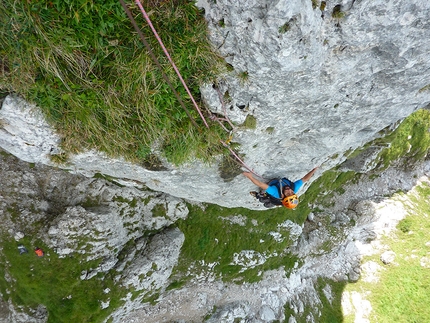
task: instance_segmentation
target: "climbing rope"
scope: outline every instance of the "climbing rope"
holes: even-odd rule
[[[242,159],[237,155],[231,147],[224,142],[222,141],[220,141],[230,152],[239,162],[242,166],[248,170],[253,174],[261,178],[263,178],[262,176],[256,173],[253,169],[246,165]]]
[[[227,116],[227,111],[220,90],[216,87],[215,87],[221,103],[224,114],[224,118],[220,118],[209,111],[211,114],[210,119],[218,122],[225,131],[229,132],[229,139],[225,142],[220,140],[221,144],[229,150],[231,154],[235,157],[240,164],[242,166],[258,177],[263,178],[262,176],[258,174],[251,168],[244,163],[244,162],[229,145],[229,144],[233,138],[233,134],[236,128]],[[155,29],[140,0],[135,0],[136,3],[161,47],[165,55],[169,61],[189,96],[206,127],[209,128],[208,124],[183,78],[176,65],[172,59],[160,37]],[[179,95],[176,91],[165,73],[158,60],[151,49],[142,32],[138,26],[130,11],[123,0],[119,0],[127,15],[148,51],[152,59],[160,70],[165,81],[166,81],[178,100],[195,126],[198,127],[194,120],[192,118]],[[228,130],[223,123],[225,120],[230,126],[232,130]]]
[[[230,132],[231,137],[232,135],[232,133],[237,129],[229,119],[227,115],[227,111],[225,105],[221,92],[218,87],[219,86],[214,85],[213,88],[217,91],[219,99],[221,103],[223,112],[224,114],[224,118],[220,118],[213,114],[211,116],[212,119],[218,122],[225,131]],[[221,121],[227,121],[231,128],[231,131],[230,131],[223,125]],[[232,139],[228,140],[231,141],[231,140]]]
[[[142,32],[138,26],[130,11],[123,0],[119,0],[128,17],[139,36],[141,40],[147,49],[152,59],[160,71],[164,80],[165,80],[180,104],[193,124],[197,129],[199,128],[197,124],[186,107],[183,101],[175,89],[167,76],[164,71],[160,63],[155,55],[152,50]]]
[[[176,65],[173,61],[171,57],[163,43],[157,32],[153,26],[151,21],[149,17],[143,7],[140,1],[141,0],[135,0],[135,1],[152,31],[164,52],[170,63],[174,69],[180,80],[185,89],[193,103],[200,116],[204,123],[207,128],[209,128],[209,127],[204,117],[188,87],[183,79],[183,78]]]

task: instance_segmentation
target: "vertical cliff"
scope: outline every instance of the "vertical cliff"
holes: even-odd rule
[[[39,242],[52,252],[45,262],[71,261],[78,269],[69,272],[82,289],[100,291],[95,307],[114,311],[110,319],[114,322],[158,322],[200,320],[204,317],[210,322],[271,322],[276,320],[317,322],[323,310],[323,300],[338,302],[334,288],[358,279],[360,274],[360,247],[376,238],[378,226],[384,225],[376,201],[398,190],[409,190],[421,175],[429,171],[428,161],[422,161],[427,153],[411,151],[411,158],[392,168],[384,169],[379,151],[392,144],[389,140],[366,147],[360,154],[351,156],[351,152],[395,129],[401,120],[416,110],[430,107],[430,42],[430,2],[423,0],[346,0],[340,1],[282,0],[199,0],[196,5],[205,11],[211,41],[227,62],[227,72],[219,77],[216,83],[202,86],[202,98],[214,113],[223,114],[222,104],[226,106],[226,114],[236,125],[232,142],[247,164],[266,179],[284,174],[295,181],[315,166],[322,165],[313,179],[316,185],[308,193],[312,200],[303,213],[246,213],[264,208],[247,194],[255,187],[221,156],[208,166],[197,159],[179,167],[160,159],[163,167],[154,168],[110,158],[96,151],[64,155],[60,144],[61,140],[37,108],[13,94],[6,97],[0,110],[0,145],[2,152],[0,215],[4,224],[2,258],[7,261],[18,243],[30,245]],[[10,315],[15,322],[46,322],[46,310],[42,307],[22,318],[19,309]],[[4,288],[20,281],[11,274],[16,263],[4,261],[0,269],[4,275]],[[411,150],[423,137],[413,131],[400,139]],[[77,297],[61,294],[61,304],[69,307]],[[186,261],[185,252],[194,248],[204,254]],[[232,240],[249,243],[224,253]],[[210,208],[207,203],[239,209]],[[218,223],[199,221],[211,215]],[[201,231],[188,231],[191,222]],[[210,231],[216,224],[221,230],[212,235]],[[190,209],[197,220],[190,222]],[[420,154],[418,165],[412,159]]]
[[[428,16],[430,10],[428,2],[419,0],[407,1],[345,1],[338,3],[313,1],[200,1],[196,4],[204,9],[212,42],[229,64],[229,72],[220,76],[217,85],[221,91],[228,115],[237,125],[233,139],[248,165],[265,178],[287,174],[293,180],[301,177],[312,167],[323,164],[322,171],[331,168],[344,160],[348,152],[379,136],[382,129],[391,126],[417,109],[429,105],[428,77],[430,64],[428,59],[430,31]],[[116,177],[141,181],[152,189],[195,201],[208,202],[230,207],[237,206],[258,208],[246,194],[236,193],[253,189],[252,185],[237,172],[227,177],[223,164],[203,165],[197,161],[178,167],[168,164],[156,171],[122,161],[108,159],[95,152],[89,152],[69,157],[69,161],[75,171],[87,174],[101,172]],[[47,155],[58,154],[58,143],[49,138],[54,136],[40,130],[48,128],[32,119],[25,110],[18,109],[9,97],[0,111],[4,124],[1,136],[2,146],[24,160],[49,162]],[[210,84],[202,88],[203,97],[212,111],[223,113],[218,94]],[[12,123],[20,123],[24,126],[12,128]]]

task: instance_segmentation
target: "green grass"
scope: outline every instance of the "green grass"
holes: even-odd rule
[[[332,13],[332,17],[339,20],[345,17],[345,13],[342,9],[341,5],[336,5],[333,9]]]
[[[397,232],[397,239],[387,239],[390,247],[397,255],[395,261],[398,265],[389,266],[388,270],[381,272],[381,278],[378,288],[373,289],[370,300],[373,305],[378,322],[430,322],[430,313],[427,309],[430,299],[430,268],[421,266],[420,260],[426,257],[430,267],[430,259],[429,255],[430,247],[425,245],[429,242],[430,222],[430,206],[428,203],[430,196],[430,188],[427,184],[418,188],[419,196],[409,195],[414,205],[413,207],[409,209],[410,215],[406,218],[409,223],[409,229],[406,233],[405,227],[400,223]]]
[[[239,73],[238,72],[238,77],[239,79],[242,84],[246,83],[249,79],[249,75],[248,71],[243,71]]]
[[[130,160],[142,160],[150,154],[154,144],[158,145],[169,160],[175,163],[181,163],[193,157],[210,160],[211,156],[224,150],[218,140],[224,136],[219,127],[213,126],[208,130],[204,129],[203,123],[187,97],[186,93],[135,5],[131,2],[131,9],[157,57],[197,123],[198,129],[193,125],[164,80],[139,39],[119,2],[114,0],[24,1],[5,0],[0,3],[0,66],[0,93],[14,92],[39,105],[63,138],[62,146],[68,152],[76,152],[88,148],[96,148],[112,156],[123,156]],[[208,43],[206,21],[192,2],[185,0],[176,0],[171,2],[164,1],[146,8],[155,26],[196,99],[200,98],[199,85],[214,78],[224,64]]]
[[[374,142],[376,144],[380,144],[391,143],[390,147],[384,149],[378,156],[380,166],[384,169],[388,168],[393,162],[403,158],[406,162],[404,167],[408,167],[410,162],[414,163],[415,162],[424,159],[430,147],[430,133],[428,130],[430,127],[430,111],[422,109],[420,109],[409,116],[402,122],[396,130],[387,136]]]
[[[382,243],[396,253],[395,264],[389,265],[383,265],[379,260],[379,255],[372,257],[367,257],[366,260],[372,260],[379,263],[385,270],[380,271],[380,278],[378,283],[368,283],[361,281],[353,285],[348,286],[348,290],[355,290],[361,292],[370,291],[370,295],[366,297],[370,302],[372,306],[370,321],[383,323],[396,322],[430,322],[430,313],[427,308],[430,301],[430,270],[419,263],[424,258],[430,259],[429,255],[430,249],[428,245],[430,228],[430,206],[428,202],[430,195],[430,188],[427,184],[418,188],[419,195],[408,194],[414,206],[406,205],[409,210],[409,215],[397,225],[398,230],[390,236],[383,239]],[[352,322],[354,318],[348,317],[348,322]]]
[[[291,28],[289,20],[288,22],[287,22],[281,26],[279,27],[278,31],[280,34],[284,34],[290,30]]]
[[[394,163],[402,162],[404,167],[408,168],[425,158],[430,148],[430,133],[428,130],[430,127],[430,111],[424,109],[420,109],[413,113],[402,121],[394,131],[390,131],[388,127],[378,132],[382,137],[376,139],[353,151],[349,150],[343,154],[349,159],[353,159],[370,147],[382,147],[381,151],[375,159],[376,171],[382,171],[386,169]]]
[[[214,205],[204,205],[204,208],[192,205],[188,206],[190,211],[187,218],[176,223],[185,236],[185,241],[181,251],[181,257],[171,281],[180,281],[192,266],[194,274],[208,269],[203,264],[214,263],[213,273],[224,281],[245,282],[255,282],[262,278],[261,273],[267,270],[274,269],[284,266],[287,271],[292,268],[298,259],[288,253],[287,249],[291,244],[288,231],[277,227],[288,219],[300,225],[305,221],[310,212],[319,212],[310,205],[330,206],[335,192],[343,193],[342,188],[348,182],[356,180],[359,175],[352,172],[343,173],[336,171],[328,171],[318,178],[300,198],[299,206],[294,211],[283,208],[275,208],[264,211],[257,211],[240,208],[225,208]],[[249,269],[245,266],[232,265],[234,255],[244,250],[254,250],[260,254],[268,256],[266,262]],[[241,216],[244,225],[232,223],[225,218]],[[284,240],[278,243],[268,232],[279,232]],[[334,236],[338,236],[338,232],[333,232]]]
[[[278,225],[289,219],[297,221],[296,212],[287,212],[281,209],[275,209],[267,211],[253,211],[241,208],[228,209],[213,205],[206,205],[204,210],[197,206],[189,205],[190,212],[188,218],[178,222],[178,227],[185,235],[185,241],[181,251],[181,256],[174,279],[179,280],[192,264],[198,273],[202,270],[208,270],[201,264],[216,263],[212,271],[224,281],[234,281],[238,283],[244,281],[252,282],[261,279],[261,272],[267,270],[285,266],[286,270],[293,267],[297,259],[285,250],[291,243],[288,230],[279,228]],[[243,250],[253,250],[262,255],[266,255],[269,259],[264,263],[248,270],[245,266],[232,264],[234,254],[241,252]],[[243,225],[230,222],[225,218],[239,217],[243,218]],[[283,241],[277,242],[268,232],[279,232],[282,237]]]
[[[315,9],[319,7],[320,5],[319,0],[311,0],[312,4],[312,8]]]
[[[337,194],[344,194],[344,186],[349,183],[354,183],[359,180],[361,175],[352,171],[345,172],[341,172],[334,169],[325,172],[316,180],[312,184],[303,196],[300,197],[300,202],[299,206],[304,209],[302,213],[307,214],[313,211],[308,205],[317,203],[321,207],[331,207],[335,202],[332,198]]]
[[[343,323],[343,316],[341,304],[342,293],[347,283],[345,282],[338,282],[324,278],[319,277],[315,286],[321,303],[315,306],[307,304],[306,299],[302,299],[306,305],[303,309],[303,312],[296,314],[288,302],[284,307],[285,319],[285,323],[289,322],[290,315],[295,318],[297,323],[305,323],[310,322],[308,316],[312,315],[317,323]],[[327,296],[324,290],[329,291]]]
[[[207,270],[206,264],[210,263],[214,264],[213,273],[224,281],[245,282],[255,282],[262,278],[262,272],[284,266],[286,271],[293,268],[298,259],[290,254],[287,250],[291,243],[288,230],[279,229],[279,224],[289,220],[300,225],[304,223],[310,212],[319,212],[310,205],[327,206],[331,205],[334,192],[342,193],[342,186],[351,181],[357,180],[358,175],[353,172],[342,173],[337,171],[328,171],[315,181],[300,198],[299,206],[294,211],[283,208],[275,208],[264,211],[257,211],[240,208],[225,208],[214,205],[206,205],[202,208],[197,206],[189,205],[189,214],[187,218],[176,223],[185,236],[185,241],[181,251],[181,255],[179,263],[172,278],[176,282],[191,278],[192,273],[185,278],[185,274],[192,268],[191,272],[196,273]],[[244,250],[254,250],[260,254],[268,256],[264,263],[248,270],[246,266],[232,265],[234,255]],[[244,225],[233,223],[224,219],[238,216],[242,217]],[[268,232],[279,232],[284,240],[278,243]],[[337,237],[337,232],[332,233]]]
[[[1,242],[2,248],[0,267],[0,289],[3,299],[12,300],[15,305],[22,306],[26,312],[42,303],[47,309],[50,323],[73,322],[101,322],[114,309],[122,304],[121,297],[125,296],[125,291],[113,282],[113,273],[96,276],[89,280],[80,280],[81,271],[97,267],[98,261],[88,262],[84,261],[77,255],[60,259],[54,251],[46,246],[39,240],[32,240],[26,237],[18,242],[4,235]],[[33,250],[37,246],[45,251],[45,257],[37,257]],[[19,255],[17,247],[22,243],[30,252]],[[102,309],[100,301],[106,302],[110,301],[108,309]],[[102,292],[107,288],[111,289],[108,293]]]
[[[347,283],[345,282],[338,282],[322,278],[318,278],[317,289],[321,304],[319,308],[321,312],[321,316],[318,318],[318,322],[325,323],[339,323],[343,322],[343,315],[341,305],[341,296],[344,289]],[[322,290],[328,287],[330,294],[329,299]]]

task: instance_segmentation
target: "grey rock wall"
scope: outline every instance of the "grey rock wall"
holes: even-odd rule
[[[171,224],[188,216],[188,208],[183,201],[168,195],[120,185],[101,178],[89,178],[39,164],[30,164],[22,161],[0,149],[0,220],[2,224],[0,232],[3,239],[15,238],[17,246],[23,243],[28,251],[36,247],[21,239],[27,237],[31,241],[41,239],[61,257],[77,257],[83,262],[101,260],[97,266],[81,272],[80,279],[93,279],[98,273],[102,276],[114,268],[120,285],[144,292],[135,301],[141,300],[145,294],[166,286],[172,271],[178,260],[180,249],[184,241],[184,235],[177,229],[168,229]],[[29,322],[40,323],[47,321],[47,310],[42,304],[35,309],[26,309],[3,300],[4,295],[0,295],[0,322],[17,323]],[[9,274],[10,266],[7,261],[3,268],[6,281],[13,278]],[[102,304],[102,308],[109,306],[109,302]],[[20,256],[18,248],[15,255]]]
[[[320,164],[323,171],[341,163],[345,152],[358,147],[376,137],[381,129],[391,126],[417,109],[430,105],[430,92],[421,90],[430,83],[430,3],[426,0],[361,0],[327,1],[326,9],[312,8],[311,0],[272,1],[258,0],[198,0],[197,5],[205,10],[212,42],[234,69],[219,78],[218,85],[224,96],[228,116],[239,125],[251,115],[256,121],[255,129],[236,128],[233,140],[238,143],[248,165],[266,178],[284,175],[296,180],[313,167]],[[58,165],[52,161],[60,152],[60,139],[42,117],[39,110],[15,96],[7,96],[0,110],[0,147],[25,161],[36,164],[37,172],[22,172],[20,163],[2,164],[2,188],[9,188],[0,201],[3,226],[12,235],[23,232],[35,222],[48,219],[45,240],[63,257],[73,250],[85,254],[89,260],[101,257],[106,259],[100,267],[80,275],[83,280],[115,267],[122,271],[122,282],[139,290],[157,289],[165,284],[178,257],[184,236],[178,230],[160,230],[188,213],[185,204],[176,197],[234,207],[262,208],[246,193],[255,187],[241,175],[228,182],[223,179],[216,164],[210,166],[194,161],[177,168],[164,161],[167,171],[152,171],[120,159],[110,159],[94,150],[70,156],[66,164]],[[299,237],[296,253],[307,262],[287,277],[282,270],[268,273],[262,283],[239,286],[223,286],[217,281],[167,294],[156,308],[129,301],[113,317],[115,322],[124,322],[124,314],[132,322],[162,319],[172,308],[178,310],[190,298],[190,309],[202,317],[214,305],[220,305],[210,320],[232,322],[237,319],[265,322],[284,318],[283,306],[288,303],[295,313],[301,313],[306,304],[318,304],[319,300],[313,284],[317,275],[337,280],[358,279],[359,251],[357,245],[375,238],[373,202],[361,202],[348,212],[351,200],[363,199],[413,185],[411,174],[393,173],[381,179],[352,189],[337,200],[336,208],[327,214],[332,229],[340,233],[335,247],[328,254],[322,247],[331,237],[328,229],[318,224],[321,219],[313,218],[303,227],[291,226]],[[214,112],[223,113],[218,95],[210,84],[202,87],[203,98]],[[9,196],[19,203],[18,221],[11,222],[2,210],[13,203],[3,198]],[[97,173],[109,175],[128,187],[119,189],[92,177]],[[137,241],[127,258],[118,262],[118,252],[130,238]],[[367,171],[372,167],[359,159],[343,167],[359,171]],[[61,171],[44,170],[42,164],[63,168],[69,172],[86,176],[72,177]],[[162,204],[165,216],[153,216],[153,209]],[[150,240],[143,236],[145,230],[161,231]],[[342,18],[332,18],[332,11],[339,4]],[[83,234],[90,237],[91,244],[77,244]],[[358,224],[352,229],[346,226],[352,219]],[[142,312],[129,314],[139,306],[143,307]],[[164,194],[140,190],[146,187]]]
[[[240,123],[249,113],[257,119],[257,128],[253,131],[244,131],[237,134],[236,138],[246,153],[248,162],[264,175],[286,173],[296,177],[330,157],[358,147],[376,136],[378,131],[429,103],[430,92],[418,91],[429,83],[429,44],[424,40],[430,37],[430,3],[426,1],[335,1],[328,1],[323,13],[320,8],[312,9],[312,1],[241,1],[225,0],[217,1],[201,0],[196,3],[204,8],[211,32],[211,40],[235,71],[224,78],[223,90],[228,92],[232,109],[231,118]],[[211,106],[221,106],[217,97],[208,86],[205,93]],[[345,18],[337,19],[332,17],[333,7],[340,4]],[[248,75],[248,79],[242,82],[240,76],[245,71]],[[339,162],[340,157],[328,162],[332,165]]]
[[[378,132],[430,103],[430,91],[422,90],[429,83],[430,65],[429,55],[430,51],[430,2],[423,0],[368,0],[328,1],[324,11],[312,7],[312,1],[198,0],[197,6],[204,8],[212,42],[234,70],[221,76],[218,82],[226,104],[228,116],[239,125],[251,115],[256,121],[255,129],[236,128],[233,141],[239,143],[246,163],[265,179],[283,175],[295,180],[301,177],[313,167],[322,164],[321,172],[343,162],[345,152],[358,147],[378,136]],[[228,183],[222,178],[216,164],[209,166],[196,161],[180,167],[173,166],[164,161],[167,171],[151,171],[119,159],[109,159],[94,150],[70,157],[69,164],[62,166],[75,172],[91,176],[98,172],[126,180],[130,186],[137,181],[156,191],[162,191],[181,198],[233,207],[262,208],[246,193],[255,187],[245,178],[238,176]],[[0,146],[26,161],[53,164],[49,156],[59,153],[59,140],[36,110],[15,97],[7,97],[0,112]],[[217,93],[210,84],[202,87],[203,98],[214,112],[222,113],[221,104]],[[343,18],[332,18],[332,11],[338,4]]]

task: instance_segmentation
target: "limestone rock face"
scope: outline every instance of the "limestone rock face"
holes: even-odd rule
[[[162,287],[167,281],[171,274],[173,268],[176,264],[179,256],[180,250],[185,238],[183,233],[176,228],[166,230],[161,233],[154,236],[152,240],[148,243],[147,247],[140,250],[136,257],[136,261],[124,271],[123,285],[132,285],[136,291],[146,290],[145,291],[155,290]]]
[[[183,202],[175,198],[168,196],[139,191],[134,188],[126,187],[120,189],[103,181],[96,180],[91,182],[86,180],[87,188],[99,194],[94,196],[93,205],[89,205],[85,208],[79,205],[67,207],[64,212],[55,218],[50,224],[48,231],[49,242],[59,255],[63,257],[75,251],[86,255],[88,261],[99,258],[109,259],[114,254],[113,250],[120,251],[122,246],[131,239],[139,239],[147,231],[163,229],[181,218],[185,218],[188,214],[188,209]],[[82,243],[83,236],[88,237],[88,242]],[[103,271],[109,270],[113,266],[106,266]],[[103,199],[98,202],[97,198]],[[89,203],[87,199],[84,203]]]
[[[393,251],[389,250],[381,254],[380,259],[385,265],[393,263],[393,262],[395,259],[396,255]]]
[[[250,0],[197,0],[197,6],[205,9],[211,40],[233,70],[219,78],[219,87],[224,96],[228,116],[239,125],[249,118],[255,120],[255,129],[240,127],[235,131],[233,141],[240,143],[240,151],[245,154],[245,162],[266,179],[283,175],[295,181],[316,165],[322,165],[321,172],[344,161],[344,153],[378,136],[378,132],[430,103],[430,91],[425,90],[428,84],[430,40],[430,2],[421,0],[344,0],[337,3],[328,1],[325,7],[312,8],[312,1]],[[86,152],[69,158],[69,165],[61,166],[82,174],[91,175],[98,172],[126,180],[140,181],[153,190],[165,192],[178,197],[230,207],[239,206],[262,210],[262,206],[245,193],[256,187],[241,175],[228,182],[224,181],[216,164],[209,166],[196,161],[177,168],[164,161],[167,171],[151,171],[123,161],[110,159],[96,152]],[[36,108],[29,107],[17,98],[7,97],[0,112],[0,146],[26,161],[52,164],[49,155],[58,154],[58,138],[40,116]],[[203,98],[214,112],[222,113],[221,104],[218,94],[210,84],[202,87]],[[349,165],[350,169],[362,170],[369,169],[370,165]]]
[[[338,165],[345,159],[344,154],[379,136],[380,129],[396,127],[397,122],[419,108],[428,107],[430,102],[429,80],[430,24],[430,2],[426,0],[353,0],[327,1],[326,7],[313,8],[311,0],[197,0],[197,6],[204,8],[212,42],[233,70],[220,77],[218,84],[230,119],[240,126],[248,118],[255,120],[255,127],[237,126],[233,140],[239,144],[246,163],[266,179],[284,175],[295,181],[316,165],[322,165],[318,173]],[[90,259],[104,258],[103,264],[91,271],[81,273],[81,279],[88,279],[115,267],[120,273],[122,283],[137,290],[154,291],[164,287],[178,258],[184,237],[178,229],[163,229],[188,214],[186,204],[179,198],[231,207],[264,208],[246,193],[256,187],[241,175],[229,181],[223,179],[217,164],[204,165],[197,160],[178,167],[163,161],[167,170],[152,171],[120,159],[111,159],[94,150],[70,156],[65,164],[54,164],[55,156],[61,153],[59,138],[36,107],[11,94],[4,101],[0,110],[0,147],[30,164],[25,172],[22,161],[3,162],[5,157],[0,153],[2,194],[0,201],[1,226],[19,242],[33,224],[44,219],[48,226],[40,233],[61,257],[76,251]],[[191,299],[190,308],[202,317],[217,306],[209,322],[234,322],[240,319],[255,322],[270,322],[277,319],[296,323],[294,316],[284,316],[285,304],[295,313],[303,313],[305,306],[320,304],[315,285],[316,276],[339,280],[358,280],[360,255],[367,252],[373,239],[394,226],[399,217],[387,224],[388,215],[395,217],[396,203],[384,215],[370,199],[376,195],[408,188],[414,180],[411,174],[389,173],[385,176],[348,189],[324,215],[327,225],[321,225],[322,219],[312,214],[303,228],[289,221],[281,225],[291,232],[294,252],[306,263],[286,276],[282,269],[265,274],[260,283],[238,286],[209,281],[196,284],[193,291],[185,289],[165,294],[156,307],[129,298],[117,316],[113,316],[113,322],[158,322],[173,309],[179,309],[184,299]],[[364,173],[372,168],[371,159],[379,150],[376,146],[342,166]],[[215,113],[224,113],[218,94],[209,83],[202,87],[202,98]],[[249,267],[262,260],[261,255],[246,250],[238,254],[237,262],[247,261]],[[19,312],[10,314],[14,322],[45,322],[47,314],[40,308],[40,318],[19,317]],[[97,173],[110,176],[125,187],[92,177]],[[130,240],[134,243],[120,262],[118,254]],[[6,208],[11,209],[17,220],[12,222]],[[158,231],[151,238],[143,234],[150,230]],[[332,291],[325,287],[324,292],[328,299]],[[428,258],[422,258],[422,265],[428,267]],[[144,309],[139,313],[132,313],[139,305]],[[68,171],[48,168],[42,165],[54,166]],[[310,314],[309,321],[319,321]]]
[[[231,119],[241,123],[248,114],[254,116],[257,121],[256,130],[239,132],[235,138],[241,144],[250,164],[265,175],[269,173],[286,173],[296,177],[304,173],[306,166],[311,167],[336,154],[341,155],[350,148],[355,148],[375,137],[378,131],[428,104],[430,97],[429,92],[419,91],[429,82],[422,77],[428,72],[430,64],[428,58],[429,44],[422,44],[422,39],[430,37],[430,24],[428,18],[430,3],[419,0],[412,0],[407,3],[399,1],[328,1],[324,11],[319,8],[312,9],[312,1],[266,1],[200,0],[196,4],[204,8],[211,32],[211,39],[234,70],[225,79],[223,89],[228,92]],[[208,86],[205,93],[210,105],[220,107],[219,101]],[[337,3],[343,17],[338,19],[331,16]],[[244,71],[248,76],[243,80]],[[331,164],[338,162],[335,157]]]
[[[114,267],[123,285],[131,285],[135,291],[145,289],[147,293],[165,286],[172,270],[178,259],[184,236],[178,229],[168,229],[169,226],[188,215],[188,208],[182,200],[163,193],[149,191],[132,187],[127,187],[99,178],[89,178],[39,164],[30,164],[22,161],[0,149],[0,205],[1,235],[17,241],[17,245],[29,250],[36,247],[29,242],[22,242],[24,237],[40,238],[61,257],[79,257],[84,261],[101,260],[97,268],[91,268],[80,273],[80,279],[91,279],[99,273],[104,274]],[[20,323],[27,322],[42,323],[47,321],[47,309],[41,305],[27,314],[28,309],[13,306],[11,302],[5,302],[1,294],[0,299],[0,322],[11,322]],[[5,279],[12,279],[8,272],[10,268],[5,265]],[[102,308],[108,307],[109,303],[101,303]],[[20,248],[15,251],[19,255]]]

